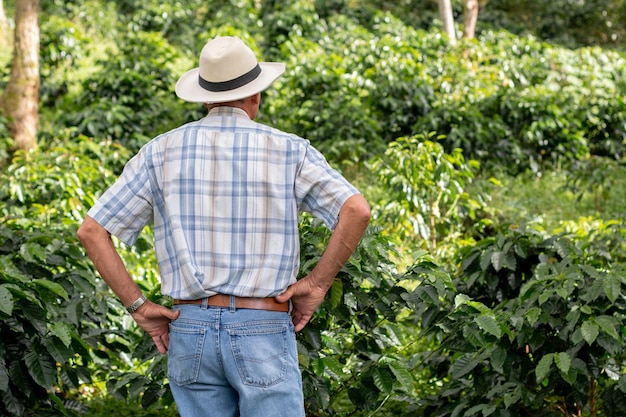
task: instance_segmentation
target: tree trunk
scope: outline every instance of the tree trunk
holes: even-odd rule
[[[469,39],[473,39],[475,36],[476,25],[478,16],[479,8],[479,0],[464,0],[464,19],[463,38]]]
[[[0,0],[0,47],[6,48],[8,45],[8,32],[9,28],[8,23],[8,19],[4,10],[3,0]]]
[[[39,0],[16,0],[14,47],[13,57],[9,82],[0,99],[0,110],[8,120],[8,127],[14,139],[16,149],[29,150],[35,148],[37,144],[36,137],[38,126],[39,92],[39,26],[38,22],[39,8]]]
[[[439,10],[443,25],[444,30],[448,37],[449,45],[456,45],[456,37],[454,25],[454,20],[452,10],[451,0],[438,0]]]

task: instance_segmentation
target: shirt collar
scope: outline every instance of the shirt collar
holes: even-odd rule
[[[226,106],[219,106],[213,108],[209,111],[208,116],[224,116],[239,117],[243,118],[250,119],[247,113],[242,109],[236,107]]]

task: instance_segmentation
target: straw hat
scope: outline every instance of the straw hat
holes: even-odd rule
[[[285,70],[285,64],[274,62],[258,62],[252,50],[238,38],[228,36],[226,37],[217,37],[209,41],[203,48],[200,55],[199,66],[183,74],[176,84],[175,91],[178,97],[188,102],[211,103],[227,102],[245,98],[267,89]]]

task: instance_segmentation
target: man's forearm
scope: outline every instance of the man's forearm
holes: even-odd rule
[[[315,285],[326,290],[331,286],[335,277],[353,253],[359,243],[364,232],[369,224],[370,214],[370,209],[366,200],[360,195],[354,195],[345,202],[340,211],[338,223],[329,240],[328,245],[318,263],[309,276]]]
[[[141,296],[141,291],[137,284],[133,281],[115,247],[108,232],[94,220],[87,216],[77,233],[78,237],[102,278],[109,286],[125,306],[130,305]]]

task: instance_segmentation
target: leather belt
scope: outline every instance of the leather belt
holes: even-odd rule
[[[235,300],[235,308],[242,309],[253,309],[274,311],[285,312],[289,312],[289,303],[278,303],[275,299],[270,297],[266,298],[256,298],[232,296]],[[215,307],[224,307],[229,308],[231,305],[231,295],[217,294],[207,298],[207,305]],[[175,299],[173,302],[174,305],[183,304],[190,304],[201,305],[204,299],[186,300]]]

